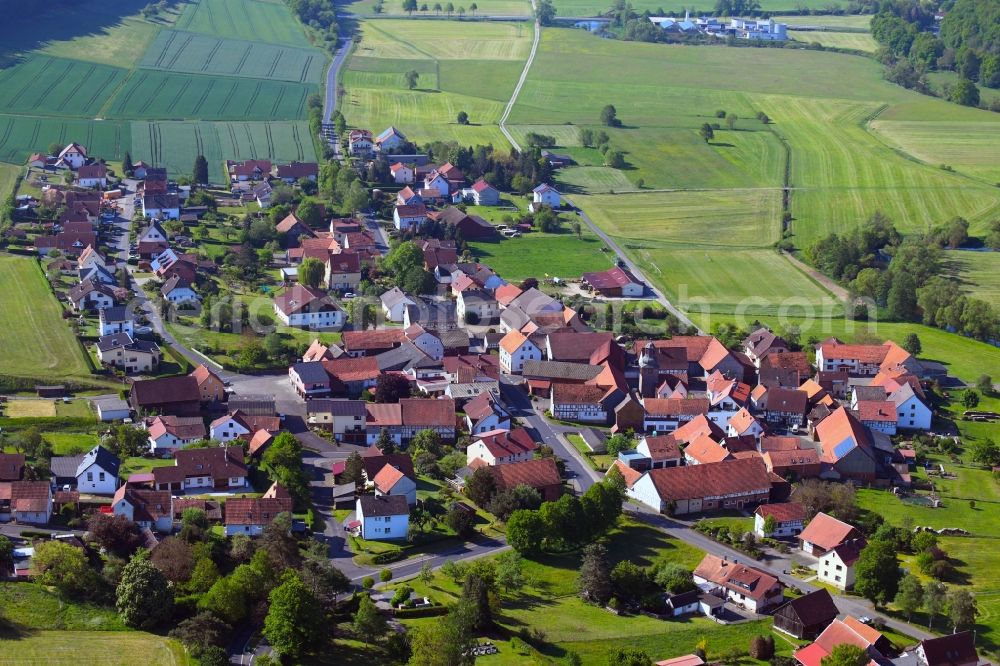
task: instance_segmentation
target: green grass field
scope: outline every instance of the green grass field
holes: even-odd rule
[[[806,43],[818,43],[826,47],[844,49],[850,49],[873,54],[878,48],[878,44],[869,33],[829,31],[803,31],[789,30],[788,35],[794,40]]]
[[[317,91],[317,87],[312,84],[232,77],[184,74],[151,70],[136,70],[122,87],[118,95],[106,105],[108,117],[136,119],[260,120],[300,119],[304,117],[306,99],[309,94]]]
[[[45,56],[31,56],[23,63],[0,72],[0,85],[6,92],[0,100],[0,112],[9,113],[79,117],[95,117],[106,101],[108,94],[119,86],[127,74],[127,70],[100,64]]]
[[[785,15],[774,16],[774,21],[788,24],[790,30],[799,27],[820,27],[832,30],[841,29],[858,30],[868,32],[872,15],[817,15],[813,16]]]
[[[342,74],[342,82],[347,90],[340,107],[350,125],[380,131],[391,124],[397,126],[412,140],[420,142],[432,140],[455,140],[467,145],[482,144],[504,145],[505,141],[497,126],[504,105],[517,80],[530,47],[531,31],[521,24],[444,21],[389,20],[367,21],[362,25],[361,39]],[[412,70],[421,75],[414,90],[407,89],[403,75]],[[455,120],[459,110],[469,114],[470,125],[458,125]]]
[[[945,254],[948,271],[971,295],[993,303],[1000,302],[1000,253],[994,252],[980,252],[950,251]]]
[[[948,165],[958,171],[986,180],[990,185],[1000,181],[1000,142],[982,142],[982,133],[997,132],[997,125],[992,122],[957,122],[945,120],[933,121],[918,120],[912,121],[878,119],[871,124],[872,128],[884,137],[889,144],[933,166]]]
[[[302,28],[282,3],[265,0],[199,0],[185,5],[183,11],[175,24],[176,29],[209,34],[217,37],[300,46],[305,44]]]
[[[0,363],[0,374],[43,379],[92,379],[82,351],[61,315],[62,309],[50,292],[44,277],[35,260],[22,257],[0,256],[0,284],[5,284],[3,305],[0,309]]]
[[[189,173],[197,155],[205,155],[209,163],[210,177],[213,182],[225,182],[224,161],[230,159],[268,158],[276,162],[299,161],[315,161],[315,150],[306,121],[246,122],[197,122],[137,121],[131,123],[132,153],[134,158],[162,165],[175,173]]]
[[[139,63],[141,67],[166,71],[268,79],[307,83],[319,80],[323,74],[326,57],[320,50],[308,48],[299,48],[214,37],[209,35],[162,29]]]
[[[102,156],[109,161],[121,160],[131,143],[129,122],[105,121],[0,115],[0,160],[21,165],[32,152],[44,151],[51,142],[64,144],[75,140],[87,146],[89,151]]]
[[[71,666],[133,666],[138,663],[150,666],[183,666],[193,663],[178,641],[143,632],[44,631],[38,631],[15,640],[0,639],[0,664],[14,666],[44,666],[49,664]]]
[[[478,259],[489,265],[508,281],[519,281],[529,277],[543,278],[548,277],[559,277],[565,279],[578,279],[583,272],[604,270],[613,266],[612,255],[601,251],[603,243],[584,226],[579,240],[568,228],[557,234],[549,234],[535,231],[514,239],[501,239],[494,242],[472,242],[470,246]]]
[[[0,199],[6,198],[13,190],[17,178],[22,172],[22,168],[12,165],[0,164]]]

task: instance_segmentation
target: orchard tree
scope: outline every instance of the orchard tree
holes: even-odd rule
[[[162,572],[147,559],[135,557],[125,567],[116,591],[116,608],[124,624],[133,628],[150,629],[168,620],[172,614],[174,602],[173,592]]]
[[[600,119],[602,124],[611,127],[617,126],[620,122],[617,117],[617,111],[614,105],[608,104],[603,107],[600,114]]]
[[[516,551],[525,555],[537,554],[541,549],[542,543],[545,537],[546,527],[538,511],[530,510],[519,510],[512,513],[506,524],[508,544]]]
[[[974,625],[976,616],[978,612],[976,600],[972,593],[963,589],[955,590],[948,594],[947,599],[947,603],[948,615],[956,632],[963,627],[968,627]]]
[[[922,346],[921,341],[917,333],[909,333],[905,339],[903,346],[903,348],[913,356],[919,356],[922,351]]]
[[[899,589],[895,598],[895,604],[906,616],[909,623],[914,612],[920,609],[923,603],[924,597],[924,589],[918,578],[912,575],[908,574],[904,576],[899,585]]]
[[[416,70],[410,70],[405,73],[404,77],[409,90],[412,90],[416,88],[420,75]],[[449,3],[448,7],[452,7],[451,3]]]
[[[705,140],[706,144],[714,138],[714,131],[712,127],[709,123],[704,123],[699,130],[699,135]]]
[[[458,124],[463,125],[469,125],[469,118],[467,112],[463,111],[459,111],[456,120]]]

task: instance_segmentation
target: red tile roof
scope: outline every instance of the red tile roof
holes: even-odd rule
[[[600,404],[608,392],[606,388],[600,386],[585,384],[554,383],[552,386],[552,400],[554,404],[564,405],[569,404],[580,404],[593,405]]]
[[[757,507],[755,513],[766,519],[769,516],[773,516],[778,523],[786,522],[801,521],[805,519],[805,508],[800,504],[792,502],[787,503],[764,504]]]
[[[648,473],[658,493],[663,501],[693,499],[760,492],[769,492],[771,485],[770,478],[762,460],[758,458],[732,460],[710,464],[652,469]]]
[[[376,379],[380,373],[377,360],[374,356],[365,356],[358,358],[342,357],[335,359],[321,361],[325,370],[333,377],[344,383]]]
[[[730,453],[707,435],[703,435],[688,445],[684,450],[685,456],[688,456],[700,464],[708,464],[721,462],[730,458]]]
[[[815,515],[798,537],[800,541],[812,543],[825,550],[829,550],[849,539],[860,535],[854,527],[822,512]]]
[[[752,599],[758,601],[768,596],[776,586],[780,586],[779,581],[773,576],[762,571],[712,555],[706,555],[694,571],[694,575],[712,582],[725,588],[737,591]]]
[[[231,498],[225,504],[225,525],[266,525],[271,523],[278,514],[292,511],[293,501],[289,498]]]
[[[643,401],[648,416],[669,416],[692,415],[702,415],[708,412],[710,407],[710,401],[706,398],[670,398],[666,399],[654,398],[648,398]]]
[[[390,349],[400,345],[405,339],[405,332],[399,328],[388,329],[371,331],[345,331],[342,335],[342,345],[345,351],[352,352]]]
[[[623,287],[630,284],[643,284],[637,279],[630,272],[618,266],[604,271],[583,273],[582,278],[595,289],[599,290],[614,289]]]
[[[452,398],[434,399],[408,398],[399,400],[401,411],[402,421],[405,426],[445,427],[454,427],[456,421],[455,414],[455,402]]]
[[[528,432],[521,426],[511,431],[503,430],[497,430],[484,433],[473,439],[474,443],[481,441],[489,452],[495,457],[501,457],[516,456],[535,451],[538,447]]]
[[[490,467],[491,472],[494,476],[497,487],[502,490],[513,488],[519,485],[526,485],[537,489],[541,489],[551,486],[558,486],[562,483],[557,466],[552,458],[540,458],[532,460]]]

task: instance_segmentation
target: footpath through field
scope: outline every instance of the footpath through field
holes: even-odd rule
[[[536,18],[533,24],[534,30],[533,40],[530,52],[518,81],[499,121],[499,127],[501,131],[515,149],[520,153],[521,150],[520,146],[508,130],[506,126],[506,122],[515,104],[520,91],[523,86],[535,57],[541,34],[541,26],[537,18]],[[533,14],[536,10],[536,0],[531,0]]]

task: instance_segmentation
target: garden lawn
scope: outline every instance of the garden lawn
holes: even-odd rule
[[[532,276],[541,279],[548,277],[559,277],[565,279],[577,279],[585,272],[605,270],[613,266],[613,255],[602,251],[604,245],[586,226],[582,226],[580,239],[564,224],[564,230],[558,233],[529,232],[517,238],[470,242],[469,246],[478,259],[487,264],[506,280],[516,282]]]
[[[5,285],[0,302],[0,374],[53,382],[66,379],[87,381],[92,379],[80,346],[61,316],[62,309],[50,292],[44,277],[35,259],[5,255],[0,257],[0,284]]]
[[[23,666],[63,665],[68,666],[133,666],[141,654],[141,663],[147,666],[184,666],[192,663],[182,645],[175,640],[144,632],[45,631],[28,634],[24,637],[13,640],[0,640],[0,665]]]
[[[122,461],[119,471],[119,477],[125,481],[133,474],[151,472],[152,469],[157,467],[172,466],[176,464],[173,459],[159,459],[139,457],[129,457]]]
[[[99,444],[100,440],[97,435],[89,433],[61,432],[50,432],[43,434],[43,439],[52,445],[54,455],[70,455],[70,451],[84,452],[89,451]]]

